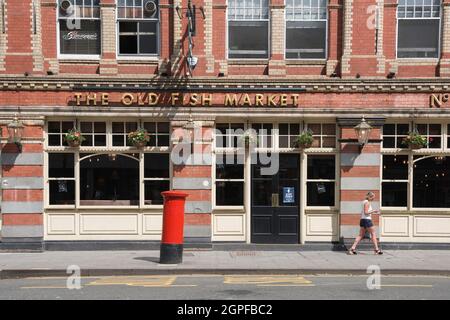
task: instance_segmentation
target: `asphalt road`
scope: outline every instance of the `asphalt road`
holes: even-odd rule
[[[367,282],[369,276],[329,275],[306,276],[296,275],[232,275],[228,276],[192,275],[190,276],[135,276],[93,277],[82,278],[78,283],[78,278],[42,278],[8,279],[0,280],[0,300],[21,299],[61,299],[68,300],[77,299],[90,300],[113,299],[187,300],[193,299],[210,300],[283,300],[298,299],[302,300],[315,299],[359,299],[382,300],[415,299],[427,299],[450,300],[450,277],[428,276],[381,276],[380,281],[369,279],[369,284],[372,289],[368,288]],[[67,287],[68,282],[71,289]]]

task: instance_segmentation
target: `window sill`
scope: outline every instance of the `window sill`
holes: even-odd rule
[[[397,58],[397,63],[400,65],[413,65],[426,63],[429,64],[438,64],[439,62],[439,58]]]
[[[98,55],[60,55],[59,57],[58,55],[58,60],[62,63],[75,63],[86,64],[93,63],[91,64],[99,63],[101,59],[102,58]]]
[[[130,56],[118,56],[117,59],[118,64],[140,64],[147,63],[158,64],[159,62],[159,57],[155,56],[142,57]]]
[[[327,60],[325,59],[286,59],[286,65],[319,65],[324,66],[327,64]]]
[[[331,213],[338,213],[338,209],[335,207],[329,207],[323,206],[325,207],[306,207],[305,210],[306,214],[311,213],[320,213],[329,214],[331,210]]]
[[[269,63],[269,59],[238,59],[240,60],[229,59],[228,61],[228,65],[266,65]]]
[[[229,212],[233,211],[234,212],[245,213],[245,208],[242,206],[217,206],[213,208],[213,214],[218,212],[222,212],[225,211]]]

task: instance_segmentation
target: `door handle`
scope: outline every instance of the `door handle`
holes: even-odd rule
[[[272,207],[279,207],[279,194],[272,194]]]

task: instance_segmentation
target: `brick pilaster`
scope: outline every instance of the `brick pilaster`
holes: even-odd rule
[[[358,74],[362,77],[384,76],[384,66],[383,46],[382,23],[377,33],[377,15],[380,22],[383,22],[383,0],[345,0],[344,11],[344,52],[342,60],[342,73],[343,77],[354,77]]]
[[[14,144],[6,143],[2,143],[1,163],[2,167],[2,218],[1,241],[4,243],[14,244],[14,248],[29,247],[31,243],[41,248],[44,234],[43,213],[44,204],[43,189],[44,184],[43,177],[43,147],[42,143],[43,131],[43,121],[39,120],[24,121],[25,126],[21,150]],[[6,139],[8,136],[6,124],[2,123],[2,138]]]
[[[44,59],[42,49],[42,32],[41,9],[41,2],[37,0],[32,0],[30,11],[31,15],[31,41],[33,61],[33,72],[35,73],[42,74],[44,71]]]
[[[326,70],[326,74],[329,76],[334,73],[339,74],[340,72],[339,65],[342,54],[342,33],[343,11],[343,6],[341,0],[330,0],[328,7],[328,53]]]
[[[56,1],[50,0],[41,0],[40,11],[41,9],[41,25],[40,29],[42,33],[41,36],[41,40],[43,44],[42,50],[44,61],[44,72],[50,71],[55,74],[59,74],[59,62],[57,58],[58,53],[57,50],[57,26],[55,25],[57,17],[57,5]]]
[[[441,57],[439,69],[439,73],[441,77],[450,77],[450,0],[444,0],[442,10],[443,8],[442,19],[443,19],[442,26],[442,34]]]
[[[193,146],[193,153],[181,164],[173,164],[173,175],[172,188],[190,194],[186,200],[184,237],[186,242],[211,242],[212,231],[211,229],[212,197],[211,193],[212,187],[212,157],[211,150],[213,123],[212,121],[195,121],[198,127],[195,131]],[[171,125],[174,131],[174,148],[179,147],[179,137],[183,136],[183,125],[187,122],[183,121],[173,121]]]
[[[179,19],[176,9],[177,6],[181,8],[183,7],[183,0],[174,0],[173,3],[172,13],[173,17],[172,30],[172,50],[170,58],[171,74],[175,76],[180,75],[184,66],[183,64],[185,60],[184,59],[183,46],[182,41],[183,27],[184,13],[183,15],[183,19]],[[185,13],[185,11],[182,12]]]
[[[102,0],[100,4],[101,16],[101,36],[102,48],[100,64],[99,69],[99,73],[103,75],[117,75],[118,71],[118,68],[116,56],[116,41],[117,37],[116,10],[116,0]]]
[[[284,58],[285,46],[285,7],[284,0],[271,0],[270,5],[270,28],[271,32],[270,47],[270,55],[268,72],[269,76],[281,77],[286,75],[286,63]]]
[[[0,72],[6,71],[5,70],[5,60],[6,52],[8,47],[7,28],[8,24],[7,23],[7,7],[5,3],[5,0],[0,0]],[[4,21],[3,17],[5,17]]]
[[[376,197],[372,205],[373,209],[379,209],[380,205],[380,199],[381,179],[380,175],[381,155],[380,151],[381,145],[381,127],[384,119],[366,119],[373,127],[370,137],[369,143],[361,149],[358,144],[354,126],[358,124],[361,118],[354,118],[352,119],[337,119],[341,130],[340,143],[340,176],[341,180],[340,191],[340,233],[341,239],[350,239],[356,237],[359,231],[359,221],[361,216],[362,204],[367,192],[371,191],[375,193]],[[373,221],[376,226],[379,222],[379,215],[373,215]]]
[[[23,75],[26,73],[32,73],[34,68],[33,52],[31,44],[32,42],[32,34],[30,31],[32,24],[32,15],[30,14],[32,5],[32,0],[24,0],[22,1],[5,1],[5,8],[7,8],[8,20],[8,26],[7,31],[8,43],[5,60],[7,73],[13,75]]]

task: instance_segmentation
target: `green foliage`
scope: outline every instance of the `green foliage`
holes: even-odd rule
[[[66,133],[64,137],[65,141],[70,142],[79,141],[77,142],[82,142],[86,140],[82,135],[80,131],[75,128],[73,128]]]
[[[294,142],[297,147],[305,148],[309,148],[312,144],[314,140],[312,133],[313,132],[307,131],[305,131],[298,135]]]
[[[406,136],[403,140],[403,143],[408,145],[409,146],[415,146],[420,147],[422,148],[427,146],[428,144],[427,138],[424,136],[423,136],[416,132],[410,132],[407,137]]]
[[[128,134],[128,141],[129,143],[134,145],[137,144],[148,143],[150,140],[150,136],[146,130],[141,128]]]

